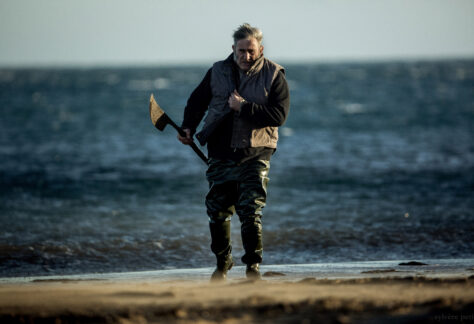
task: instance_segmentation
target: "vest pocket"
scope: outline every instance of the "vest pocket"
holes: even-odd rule
[[[263,146],[265,147],[276,148],[277,140],[278,142],[278,128],[276,127],[265,127],[263,128],[255,129],[252,131],[251,144],[252,147],[259,147]]]

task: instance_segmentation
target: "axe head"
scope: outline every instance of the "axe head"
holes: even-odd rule
[[[149,108],[151,121],[158,130],[163,131],[166,126],[166,125],[170,123],[170,119],[169,118],[164,111],[163,111],[155,100],[153,94],[151,94],[150,99]]]

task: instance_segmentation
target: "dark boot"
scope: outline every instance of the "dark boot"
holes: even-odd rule
[[[262,235],[262,227],[261,220],[260,216],[256,215],[253,217],[249,217],[244,219],[242,223],[241,229],[241,233],[243,245],[246,254],[242,257],[242,262],[249,266],[263,262],[262,261],[263,252]]]
[[[231,269],[233,265],[233,262],[231,253],[232,247],[231,248],[230,227],[230,219],[229,221],[219,222],[210,222],[211,244],[211,249],[216,256],[217,262],[217,266],[214,272],[211,277],[211,281],[221,280],[225,280],[226,278],[227,271]]]
[[[219,262],[211,277],[211,281],[215,282],[219,281],[223,281],[226,280],[227,276],[227,272],[232,268],[233,264],[234,264],[231,256],[230,256],[223,265],[219,265]]]
[[[246,270],[246,276],[248,279],[257,280],[261,279],[261,275],[259,269],[259,263],[254,263],[256,264],[247,265]]]

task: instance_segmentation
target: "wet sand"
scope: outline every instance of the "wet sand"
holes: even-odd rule
[[[338,276],[310,277],[301,278],[291,273],[276,271],[269,266],[262,281],[249,281],[243,278],[243,268],[239,267],[226,283],[213,284],[191,272],[188,279],[175,279],[171,276],[163,277],[142,273],[102,276],[97,275],[81,276],[44,277],[0,281],[0,323],[7,323],[314,323],[382,323],[388,321],[399,323],[419,323],[474,322],[474,279],[469,268],[461,274],[440,273],[410,269],[401,274],[396,272],[400,267],[393,269],[382,268],[359,272],[350,278]],[[213,269],[205,269],[206,276]]]

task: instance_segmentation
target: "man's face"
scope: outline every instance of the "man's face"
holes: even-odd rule
[[[260,56],[263,51],[263,46],[259,45],[258,41],[252,37],[251,38],[238,40],[236,44],[232,46],[234,53],[235,60],[240,69],[244,71],[248,71],[253,64]]]

